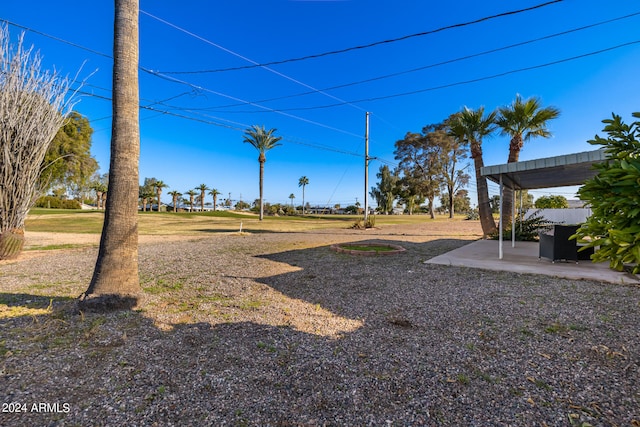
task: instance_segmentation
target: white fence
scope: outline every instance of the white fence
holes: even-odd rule
[[[539,211],[539,215],[548,221],[553,223],[570,224],[580,224],[585,222],[592,212],[590,208],[571,208],[567,209],[529,209],[525,215],[526,220],[535,213]]]

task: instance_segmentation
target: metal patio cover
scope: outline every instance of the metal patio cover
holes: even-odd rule
[[[560,187],[584,184],[586,180],[596,175],[597,171],[593,169],[593,164],[602,162],[607,158],[603,149],[598,150],[558,156],[511,163],[484,167],[481,170],[481,174],[500,185],[500,206],[502,206],[502,188],[506,187],[516,190],[521,190]],[[499,222],[499,259],[503,259],[503,213],[501,207]],[[512,247],[515,247],[515,233],[512,233]],[[509,214],[515,215],[515,211]]]
[[[503,186],[516,190],[536,189],[580,185],[597,174],[592,164],[602,162],[607,158],[603,149],[598,150],[564,155],[485,167],[481,168],[481,174],[496,183],[500,183],[501,174]]]

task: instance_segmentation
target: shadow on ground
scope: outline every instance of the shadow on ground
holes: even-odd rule
[[[567,421],[600,425],[629,425],[640,411],[640,366],[637,329],[625,326],[640,322],[637,308],[640,290],[585,282],[577,293],[575,282],[560,279],[551,284],[543,277],[491,272],[424,264],[424,260],[469,242],[452,238],[420,243],[393,240],[366,239],[357,241],[395,243],[408,251],[385,257],[359,257],[337,253],[324,246],[250,256],[245,262],[274,262],[296,267],[283,274],[266,275],[255,280],[292,299],[304,301],[343,318],[362,322],[360,327],[334,338],[298,330],[285,324],[276,326],[244,321],[175,323],[169,331],[161,330],[151,318],[140,311],[124,311],[108,314],[74,314],[72,299],[24,294],[0,294],[0,307],[41,309],[47,312],[0,317],[0,401],[31,404],[39,402],[68,404],[69,411],[0,413],[0,425],[300,425],[534,425],[565,425]],[[241,286],[249,280],[238,272],[224,277]],[[50,299],[60,302],[48,309]]]

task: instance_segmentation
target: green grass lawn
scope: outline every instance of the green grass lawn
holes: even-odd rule
[[[294,216],[267,216],[260,222],[256,214],[229,212],[182,212],[178,213],[166,212],[140,212],[138,221],[139,233],[143,235],[171,235],[176,234],[197,235],[219,231],[224,232],[237,231],[256,232],[289,232],[333,228],[349,228],[363,217],[359,215],[316,215]],[[95,211],[51,209],[36,208],[30,211],[25,224],[26,230],[34,232],[61,232],[99,234],[103,227],[104,213]],[[431,220],[425,215],[375,215],[375,227],[390,225],[413,224],[428,222],[451,221],[444,216]],[[462,216],[453,220],[464,220]]]

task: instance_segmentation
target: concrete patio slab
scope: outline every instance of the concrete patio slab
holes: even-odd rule
[[[512,247],[510,242],[505,242],[503,249],[503,260],[498,259],[498,240],[479,240],[426,261],[426,263],[465,267],[492,270],[546,275],[578,280],[585,279],[611,283],[640,284],[640,277],[629,273],[619,272],[610,269],[607,263],[594,263],[588,260],[577,263],[572,261],[566,262],[557,262],[553,263],[546,258],[538,259],[539,242],[516,242],[516,248]]]

